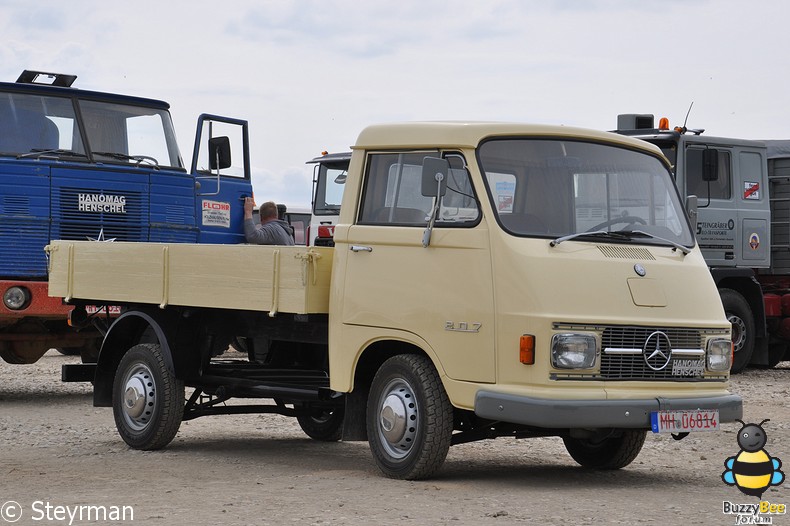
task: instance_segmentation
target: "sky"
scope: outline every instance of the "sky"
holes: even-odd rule
[[[258,201],[274,200],[292,207],[310,206],[312,169],[304,163],[324,151],[346,152],[366,125],[387,122],[435,120],[476,120],[560,124],[607,130],[615,129],[618,113],[651,113],[669,118],[672,125],[682,125],[691,104],[688,128],[704,128],[707,135],[760,139],[790,138],[790,70],[788,66],[790,3],[785,0],[645,0],[420,0],[381,1],[373,0],[215,0],[110,2],[89,0],[0,0],[0,80],[14,81],[23,69],[76,74],[75,87],[159,99],[169,102],[182,155],[189,165],[198,114],[209,113],[249,120],[253,187]]]

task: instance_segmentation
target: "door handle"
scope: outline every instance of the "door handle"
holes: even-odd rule
[[[352,245],[351,244],[350,249],[353,252],[372,252],[373,248],[368,246]]]

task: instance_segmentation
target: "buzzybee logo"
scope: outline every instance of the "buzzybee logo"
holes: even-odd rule
[[[722,474],[722,479],[726,485],[734,485],[744,494],[761,498],[763,493],[771,486],[776,486],[784,482],[784,473],[780,470],[782,463],[780,459],[771,457],[764,448],[767,442],[767,436],[762,424],[771,421],[767,419],[757,424],[747,424],[742,421],[738,420],[743,426],[738,433],[737,442],[742,451],[734,456],[726,459],[725,464],[726,469]]]
[[[770,420],[766,419],[758,424],[747,424],[739,420],[742,426],[737,435],[737,441],[741,451],[736,455],[725,460],[725,470],[721,476],[724,483],[730,486],[736,486],[743,494],[759,498],[759,503],[735,503],[724,500],[722,512],[726,515],[735,516],[735,525],[754,524],[773,524],[773,516],[787,514],[787,504],[761,500],[763,493],[771,486],[777,486],[784,481],[784,473],[780,470],[782,463],[780,459],[773,457],[764,449],[767,443],[767,434],[762,426]]]

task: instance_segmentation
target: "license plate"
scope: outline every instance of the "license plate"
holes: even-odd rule
[[[651,412],[651,425],[653,433],[678,433],[696,431],[711,431],[719,429],[719,414],[718,410],[668,410],[662,411]]]

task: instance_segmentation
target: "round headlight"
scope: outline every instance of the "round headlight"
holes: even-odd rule
[[[29,305],[31,296],[30,291],[24,287],[14,286],[6,290],[3,297],[4,305],[11,310],[21,310]]]

